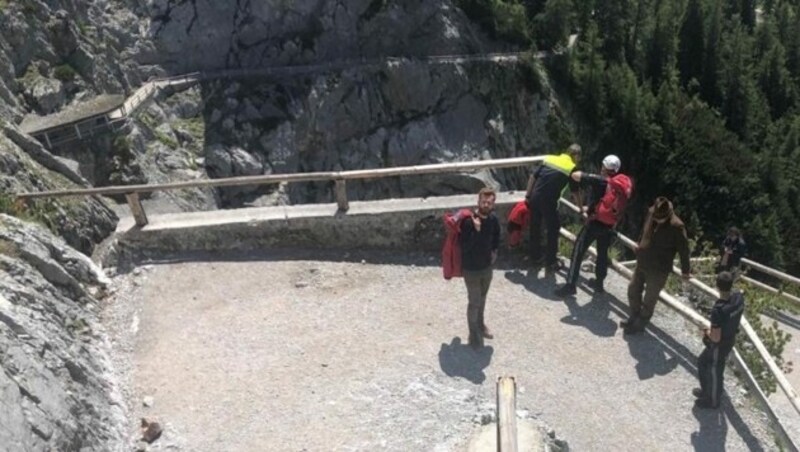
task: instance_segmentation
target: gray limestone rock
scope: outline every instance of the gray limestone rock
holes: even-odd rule
[[[125,415],[108,354],[108,346],[94,309],[87,306],[96,303],[86,289],[92,286],[109,284],[109,280],[96,265],[45,229],[6,215],[0,215],[0,368],[0,410],[3,414],[3,426],[0,430],[0,444],[13,450],[115,450],[123,444]]]
[[[37,107],[38,111],[43,114],[48,114],[53,112],[64,104],[65,98],[65,93],[63,84],[59,80],[42,77],[36,77],[26,89],[26,95],[30,97]]]
[[[349,170],[521,156],[545,152],[553,148],[547,125],[557,110],[557,100],[527,84],[530,68],[521,63],[473,62],[423,65],[418,62],[400,60],[380,67],[318,75],[305,80],[285,81],[280,84],[251,81],[232,88],[222,83],[210,83],[203,117],[222,122],[223,127],[208,126],[205,133],[212,143],[226,143],[206,150],[210,177],[250,173],[234,170],[230,149],[240,148],[275,173]],[[526,171],[498,171],[469,174],[453,174],[395,179],[352,181],[347,185],[350,199],[445,195],[476,191],[486,184],[501,189],[523,187],[527,179]],[[292,203],[331,202],[333,194],[329,183],[290,184],[288,195]],[[226,203],[236,198],[222,197],[221,202]],[[256,111],[264,117],[253,118]]]
[[[160,52],[152,57],[177,72],[216,69],[227,67],[257,67],[363,57],[473,53],[477,49],[488,49],[492,46],[474,28],[461,11],[449,2],[423,2],[402,0],[397,2],[375,2],[367,0],[349,0],[341,3],[318,0],[298,0],[288,5],[284,2],[273,0],[256,4],[231,2],[149,2],[147,10],[150,17],[148,34]]]

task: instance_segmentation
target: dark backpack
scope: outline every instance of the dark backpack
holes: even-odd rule
[[[618,174],[608,178],[605,195],[600,199],[596,209],[595,219],[600,222],[609,226],[615,226],[622,217],[629,201],[632,195],[633,183],[629,177],[623,174]]]

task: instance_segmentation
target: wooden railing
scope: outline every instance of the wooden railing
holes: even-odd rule
[[[143,227],[147,225],[147,217],[139,198],[139,193],[206,187],[219,187],[272,184],[294,182],[335,181],[335,198],[340,211],[348,211],[349,205],[346,188],[346,180],[381,178],[385,177],[417,175],[518,167],[533,164],[543,160],[544,156],[534,156],[466,162],[445,163],[426,165],[373,169],[342,171],[297,173],[249,176],[147,185],[135,185],[72,189],[17,194],[17,197],[24,200],[30,199],[77,196],[114,195],[125,195],[137,225]]]

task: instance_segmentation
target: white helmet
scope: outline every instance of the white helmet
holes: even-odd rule
[[[618,172],[621,166],[621,161],[616,155],[610,154],[605,157],[602,162],[603,167],[610,171]]]

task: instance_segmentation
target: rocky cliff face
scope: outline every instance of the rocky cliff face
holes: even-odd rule
[[[113,381],[102,327],[98,323],[98,302],[93,296],[108,282],[99,269],[85,256],[76,251],[44,229],[0,213],[0,364],[0,411],[2,418],[0,425],[0,448],[6,450],[120,450],[124,440],[125,422],[122,399]]]
[[[462,12],[447,1],[405,0],[335,0],[271,0],[259,1],[241,0],[225,2],[156,0],[149,2],[146,9],[149,17],[148,37],[152,39],[157,52],[139,55],[141,62],[161,65],[176,73],[230,67],[258,67],[326,61],[344,58],[470,53],[488,50],[492,46],[475,32]]]
[[[550,97],[545,74],[532,62],[474,62],[433,64],[410,60],[386,63],[379,68],[345,70],[339,73],[280,80],[209,83],[203,87],[205,106],[205,164],[211,178],[261,174],[363,169],[520,156],[552,149],[554,145],[548,133],[552,125],[560,123],[557,105]],[[349,196],[355,199],[444,195],[476,191],[485,184],[505,189],[524,187],[527,176],[524,170],[462,175],[423,176],[348,183]],[[284,203],[332,202],[331,183],[295,184],[279,191]],[[236,188],[221,191],[224,205],[238,205],[245,201],[259,203],[257,189]],[[265,202],[276,202],[273,194],[267,196]]]
[[[52,154],[14,126],[25,113],[47,114],[98,93],[119,93],[140,83],[140,69],[128,56],[137,46],[139,21],[125,2],[103,1],[96,2],[23,0],[0,2],[0,201],[0,414],[0,450],[122,450],[128,425],[124,415],[124,402],[117,389],[107,352],[110,348],[98,320],[100,305],[95,295],[101,295],[107,280],[86,255],[115,228],[117,217],[101,199],[40,200],[22,204],[11,198],[12,193],[70,188],[88,184],[71,163]]]
[[[143,44],[134,53],[140,63],[163,65],[170,74],[225,68],[263,68],[283,65],[316,64],[347,59],[355,64],[347,70],[280,78],[221,79],[203,84],[201,88],[161,100],[141,113],[129,138],[131,160],[142,174],[124,179],[150,182],[290,172],[370,168],[516,156],[552,150],[563,142],[550,138],[554,127],[563,129],[563,121],[541,65],[521,62],[477,62],[433,64],[412,58],[363,67],[360,61],[398,55],[418,56],[477,53],[500,49],[504,46],[489,42],[452,2],[388,1],[376,0],[335,2],[307,1],[228,2],[158,1],[147,3],[142,29],[156,51],[149,54]],[[154,212],[282,203],[325,202],[332,200],[330,183],[269,187],[240,187],[208,192],[156,194],[146,207]],[[522,170],[472,175],[446,175],[348,184],[349,195],[354,199],[438,195],[473,191],[486,184],[502,188],[522,187],[526,176]]]
[[[0,105],[0,118],[20,120],[20,115],[29,112],[48,114],[58,110],[72,101],[100,93],[120,93],[132,86],[139,86],[143,69],[132,60],[147,43],[139,38],[140,20],[130,9],[136,7],[136,1],[119,1],[107,0],[92,2],[73,0],[42,1],[38,0],[3,1],[0,11]]]

